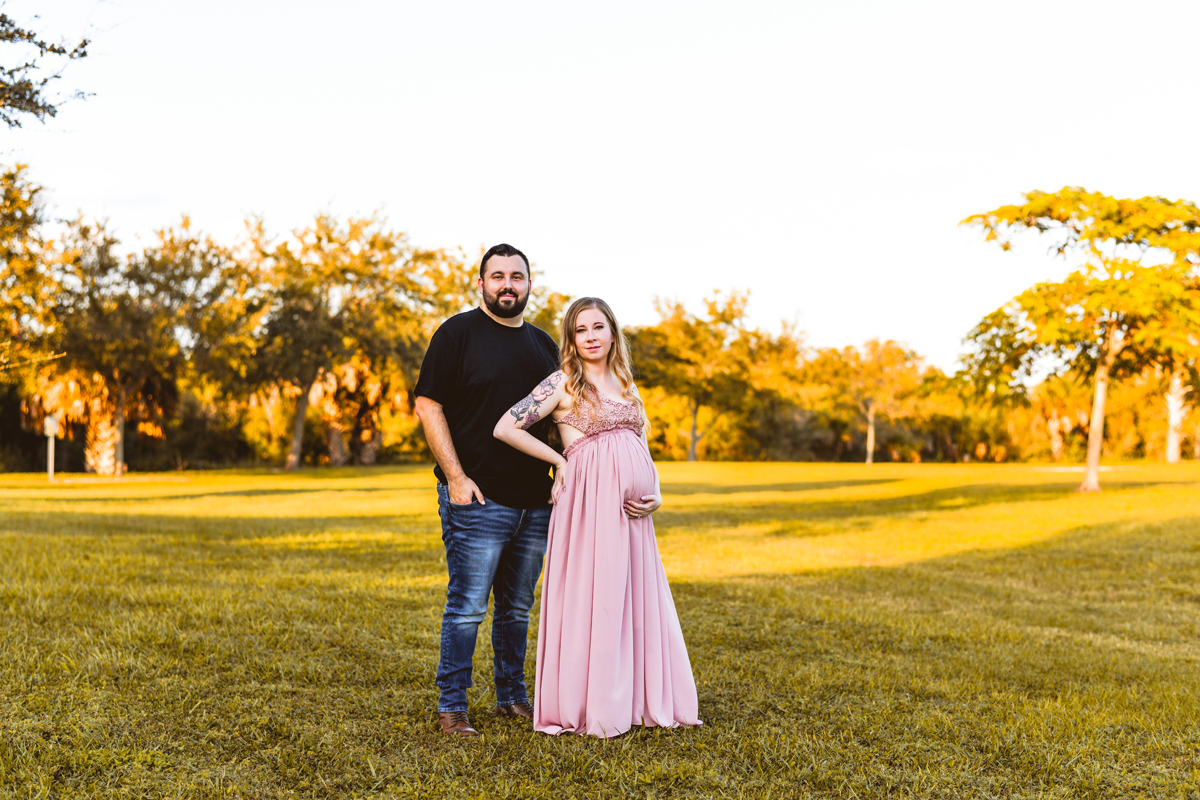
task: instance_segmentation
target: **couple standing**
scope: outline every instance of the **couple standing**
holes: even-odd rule
[[[648,450],[644,408],[633,382],[626,345],[609,307],[598,298],[580,298],[566,311],[559,348],[547,334],[522,319],[532,282],[525,254],[503,243],[486,251],[480,266],[481,306],[446,320],[432,338],[415,388],[417,412],[437,464],[439,506],[449,577],[437,675],[439,728],[448,735],[476,736],[467,711],[477,630],[494,595],[493,639],[497,716],[530,719],[537,731],[616,736],[635,726],[697,725],[697,695],[685,644],[656,544],[651,514],[661,503],[657,474]],[[530,706],[524,676],[528,621],[544,559],[546,568],[538,640],[535,702]],[[566,449],[561,453],[546,442],[554,423]]]

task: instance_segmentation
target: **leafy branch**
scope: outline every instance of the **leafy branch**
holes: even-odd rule
[[[46,40],[33,31],[22,27],[5,14],[0,14],[0,44],[21,45],[37,51],[37,55],[13,67],[0,65],[0,119],[10,128],[21,127],[22,114],[29,114],[41,121],[56,115],[60,104],[47,97],[46,90],[49,83],[61,77],[62,69],[46,74],[40,72],[42,59],[48,56],[62,57],[70,61],[86,57],[89,40],[83,39],[73,48]],[[82,92],[76,92],[73,97],[82,99],[86,95]]]

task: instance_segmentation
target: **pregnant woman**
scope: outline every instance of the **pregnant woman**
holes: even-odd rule
[[[556,467],[551,501],[555,504],[549,527],[537,653],[534,727],[545,733],[568,732],[606,737],[621,735],[635,725],[671,727],[700,724],[696,690],[683,635],[658,551],[651,515],[661,504],[658,477],[646,443],[646,416],[632,377],[627,348],[611,309],[599,298],[581,298],[568,307],[561,334],[561,369],[548,377],[496,424],[495,437]],[[561,455],[525,431],[548,413],[555,421],[566,449]]]

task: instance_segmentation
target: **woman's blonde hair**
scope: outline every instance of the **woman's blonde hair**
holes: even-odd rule
[[[595,402],[586,393],[587,384],[583,361],[575,345],[575,330],[578,316],[583,310],[594,309],[603,314],[613,334],[613,343],[608,354],[608,366],[621,384],[623,398],[635,403],[644,413],[644,406],[634,387],[628,344],[611,309],[604,300],[593,297],[583,297],[574,301],[567,310],[563,318],[560,341],[560,355],[561,369],[566,377],[566,387],[575,408],[582,408],[582,404]]]

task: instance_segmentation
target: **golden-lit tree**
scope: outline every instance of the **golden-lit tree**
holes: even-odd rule
[[[252,359],[250,382],[259,386],[278,382],[290,386],[295,397],[290,447],[284,467],[292,470],[300,465],[306,414],[315,385],[336,361],[349,356],[348,336],[357,322],[374,323],[362,313],[377,293],[386,294],[397,279],[405,286],[410,282],[398,268],[402,261],[402,235],[384,230],[376,219],[353,219],[344,224],[323,214],[310,227],[296,232],[293,238],[271,246],[259,239],[257,250],[257,292],[262,298],[263,314]]]
[[[40,234],[43,214],[40,199],[42,187],[29,181],[24,164],[0,172],[0,371],[9,372],[21,365],[30,366],[52,357],[53,353],[38,349],[41,333],[50,321],[48,315],[53,302],[55,283],[45,268],[46,245]]]
[[[810,414],[800,407],[799,369],[804,357],[803,336],[793,325],[784,324],[779,334],[745,326],[746,293],[714,294],[707,301],[704,316],[691,315],[680,303],[657,301],[661,321],[653,326],[627,329],[635,369],[651,423],[650,447],[659,457],[698,460],[703,450],[705,458],[752,459],[812,457],[813,434],[808,425]]]
[[[254,386],[285,384],[296,399],[286,468],[293,469],[300,465],[306,414],[311,399],[321,397],[317,384],[328,385],[323,413],[329,442],[334,460],[343,461],[345,447],[331,438],[345,433],[338,404],[338,368],[347,375],[366,370],[371,379],[351,381],[372,410],[357,417],[360,440],[376,437],[378,398],[392,396],[389,384],[399,375],[406,386],[413,386],[425,347],[438,319],[463,308],[468,280],[461,256],[443,250],[421,250],[411,246],[404,234],[388,229],[377,216],[342,221],[320,214],[312,225],[273,245],[267,242],[260,226],[254,229],[253,289],[260,315],[247,382]],[[379,381],[379,392],[370,388]]]
[[[656,299],[656,307],[661,318],[657,325],[630,332],[635,368],[646,387],[660,387],[669,394],[685,398],[689,419],[687,461],[697,461],[697,447],[723,414],[731,413],[741,406],[750,388],[748,364],[745,357],[748,348],[734,345],[747,334],[744,324],[748,293],[731,292],[727,297],[716,293],[705,301],[705,316],[694,316],[680,303]],[[698,423],[703,409],[711,412],[711,422],[702,429]]]
[[[117,253],[118,243],[102,227],[77,221],[70,225],[62,242],[43,247],[37,258],[28,259],[25,271],[6,273],[5,304],[26,310],[16,316],[18,337],[24,346],[59,356],[60,360],[25,372],[27,418],[38,425],[46,413],[55,414],[60,420],[88,425],[86,461],[90,468],[105,474],[120,474],[125,462],[126,420],[136,421],[147,436],[160,436],[165,416],[171,412],[177,393],[176,379],[185,368],[187,353],[178,335],[194,305],[204,303],[210,279],[223,257],[219,248],[193,234],[186,219],[179,228],[160,231],[158,241],[140,253],[125,257]]]
[[[78,220],[71,224],[62,243],[39,266],[40,279],[53,288],[41,322],[31,326],[31,336],[40,349],[60,351],[64,357],[40,372],[38,389],[45,407],[49,397],[85,393],[90,446],[89,463],[105,472],[122,473],[125,464],[126,420],[154,422],[170,412],[176,397],[176,380],[187,360],[177,333],[184,323],[190,265],[178,261],[180,241],[173,233],[163,232],[158,244],[139,255],[124,257],[118,253],[118,243],[103,227]]]
[[[472,268],[457,250],[410,249],[406,251],[406,271],[413,282],[404,293],[376,298],[376,303],[365,310],[369,313],[352,330],[349,358],[340,360],[334,368],[337,378],[336,407],[343,418],[342,427],[348,434],[347,456],[357,464],[374,464],[385,442],[385,412],[407,418],[410,424],[401,427],[416,428],[412,393],[429,340],[442,320],[471,306],[477,292]],[[327,435],[332,463],[337,444]]]
[[[524,318],[547,333],[558,343],[560,338],[562,317],[573,298],[568,295],[550,290],[540,285],[536,285],[531,292]]]
[[[811,387],[810,398],[817,406],[830,409],[847,408],[860,415],[866,428],[866,464],[873,464],[876,446],[876,423],[879,416],[897,420],[912,414],[918,398],[917,391],[922,379],[923,365],[919,356],[910,349],[894,341],[873,339],[865,343],[862,349],[853,347],[820,349],[804,368],[804,381]]]
[[[1067,437],[1077,430],[1087,431],[1090,423],[1090,406],[1085,376],[1067,374],[1051,376],[1041,382],[1031,393],[1032,406],[1045,430],[1051,461],[1058,462],[1064,460],[1067,448]]]
[[[1188,395],[1192,390],[1187,371],[1181,368],[1177,368],[1171,373],[1164,396],[1164,403],[1167,411],[1168,423],[1165,456],[1166,463],[1178,463],[1181,459],[1181,453],[1184,421],[1192,410],[1188,400]]]
[[[984,319],[967,337],[975,352],[968,359],[978,371],[986,373],[996,391],[1019,384],[1036,363],[1063,365],[1092,377],[1093,391],[1086,473],[1079,491],[1099,491],[1099,464],[1104,438],[1105,403],[1110,380],[1140,373],[1154,363],[1172,370],[1190,358],[1200,332],[1200,284],[1197,280],[1197,264],[1200,260],[1200,209],[1190,202],[1149,197],[1138,200],[1118,199],[1068,186],[1056,193],[1030,192],[1023,205],[1005,206],[964,219],[962,224],[982,227],[988,239],[1008,250],[1015,232],[1028,229],[1052,236],[1057,253],[1077,252],[1087,257],[1086,265],[1062,281],[1035,285]]]

